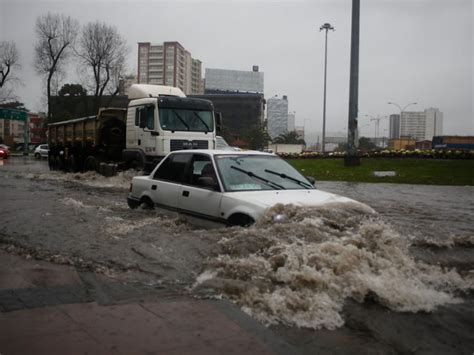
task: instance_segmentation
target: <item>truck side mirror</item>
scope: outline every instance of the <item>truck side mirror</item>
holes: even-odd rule
[[[217,132],[221,132],[222,128],[222,116],[221,112],[215,112],[216,124],[216,130]]]
[[[145,109],[141,109],[139,112],[139,128],[143,128],[142,129],[147,127],[147,111]]]

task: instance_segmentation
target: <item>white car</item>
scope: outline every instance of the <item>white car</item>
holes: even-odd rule
[[[273,154],[249,151],[203,150],[174,151],[165,157],[149,176],[138,176],[133,178],[127,200],[130,208],[135,208],[141,205],[148,208],[159,207],[230,225],[249,226],[262,217],[268,209],[277,204],[291,204],[305,206],[317,206],[333,202],[354,203],[369,207],[351,199],[315,189],[312,183],[284,160]],[[287,216],[277,215],[276,220],[284,220]]]
[[[48,156],[49,148],[47,144],[41,144],[36,147],[34,151],[34,156],[36,159],[47,158],[48,158]]]

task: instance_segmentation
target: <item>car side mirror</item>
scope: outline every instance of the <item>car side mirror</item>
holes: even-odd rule
[[[221,112],[215,112],[216,124],[216,130],[217,132],[221,132],[222,130],[222,116]]]
[[[218,186],[214,178],[210,177],[199,177],[198,180],[198,185],[204,187],[204,188],[208,188],[213,190],[217,190],[218,188]]]
[[[316,182],[315,178],[311,176],[306,176],[306,179],[314,186]]]
[[[139,128],[146,128],[147,124],[147,111],[143,109],[139,111]]]

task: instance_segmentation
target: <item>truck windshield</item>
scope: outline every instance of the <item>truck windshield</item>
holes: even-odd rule
[[[159,119],[162,130],[175,131],[183,131],[206,132],[214,131],[214,123],[212,111],[174,108],[159,108]]]

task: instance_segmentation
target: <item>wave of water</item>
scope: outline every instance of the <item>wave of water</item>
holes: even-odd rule
[[[212,288],[235,302],[246,312],[265,324],[281,324],[317,329],[321,328],[334,329],[344,324],[343,313],[344,301],[349,298],[361,302],[373,300],[395,311],[406,312],[431,311],[441,305],[462,302],[456,294],[473,288],[472,280],[463,277],[455,270],[450,270],[416,261],[409,253],[410,242],[381,220],[377,215],[368,213],[366,209],[358,205],[335,204],[316,208],[303,208],[295,206],[276,206],[252,229],[235,228],[221,232],[218,255],[208,261],[207,268],[197,280],[195,288]],[[273,224],[273,216],[283,212],[290,216],[288,223]]]

